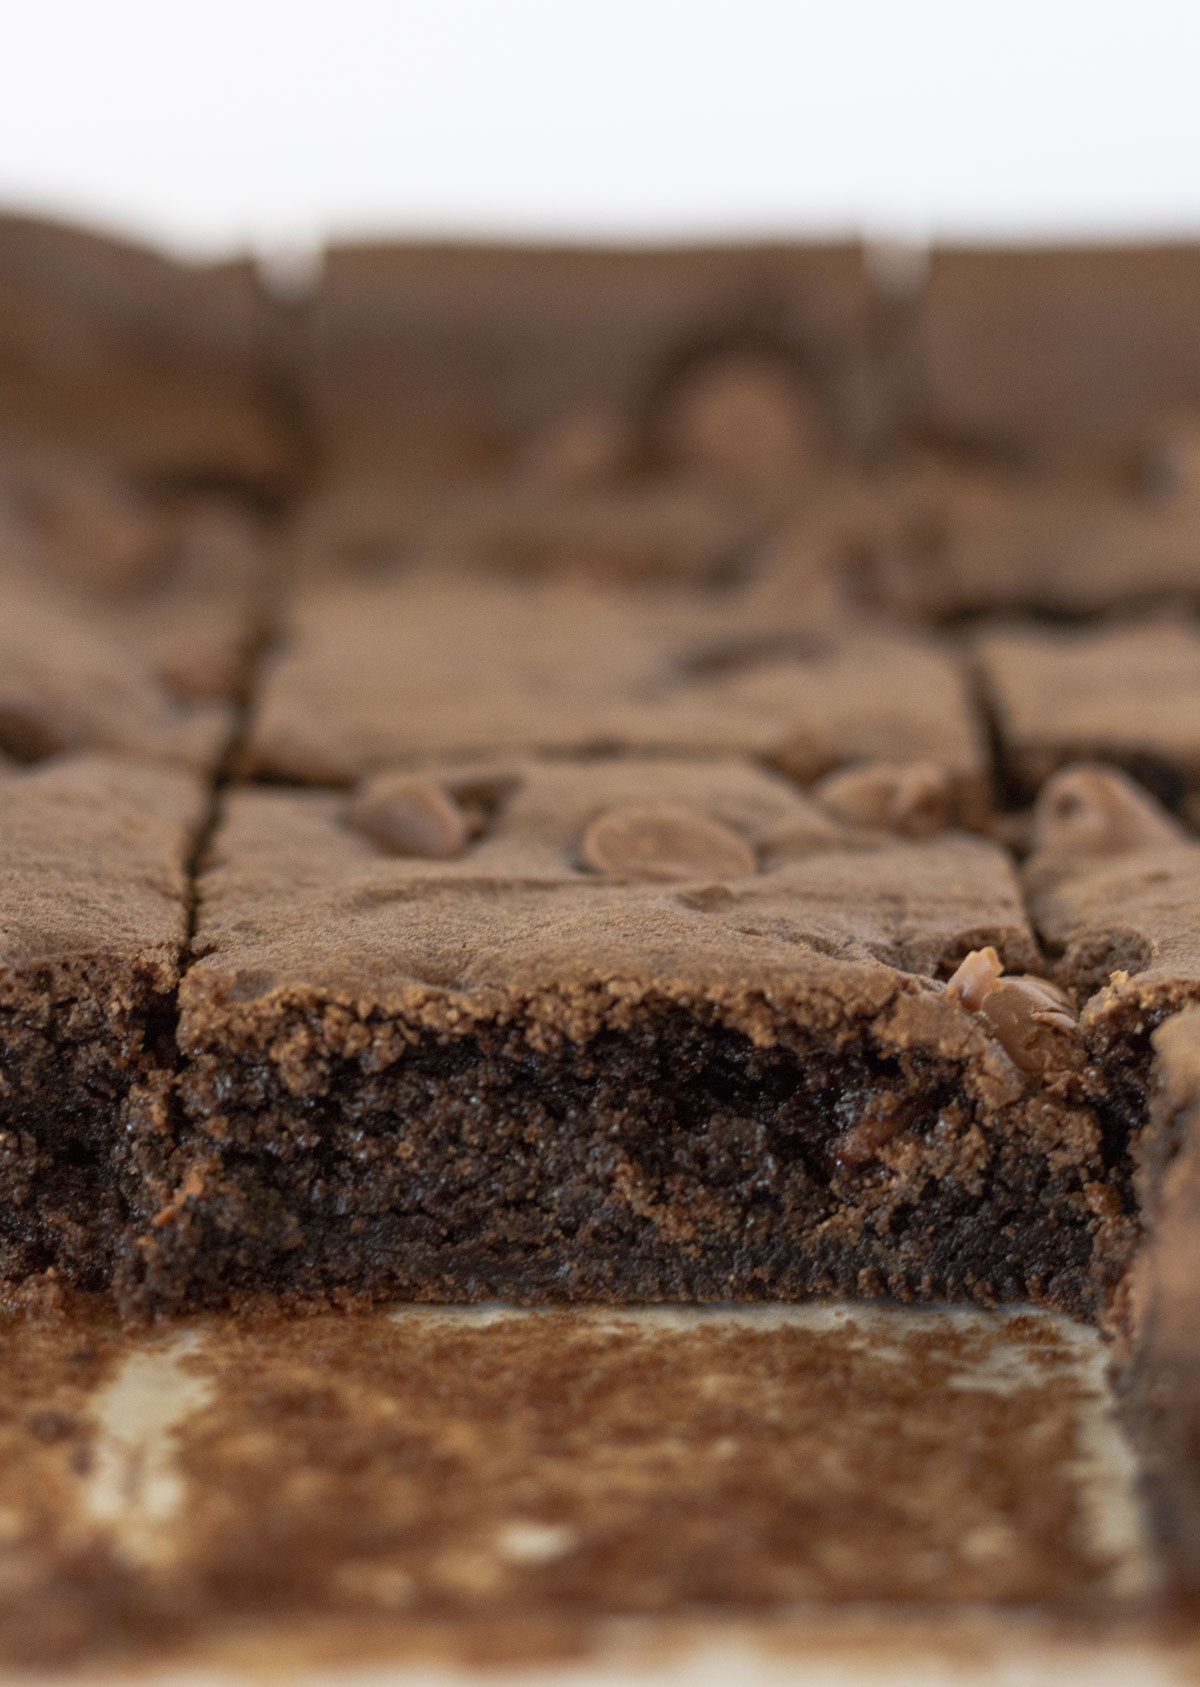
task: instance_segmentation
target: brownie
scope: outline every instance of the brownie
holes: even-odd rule
[[[854,432],[864,382],[873,309],[862,249],[852,244],[628,250],[535,249],[498,246],[379,245],[329,249],[307,321],[301,374],[323,475],[379,471],[437,478],[502,463],[569,413],[601,414],[625,423],[655,416],[662,400],[700,360],[731,351],[780,353],[818,397],[833,429]]]
[[[852,585],[858,597],[916,619],[951,624],[1012,612],[1045,620],[1079,620],[1105,613],[1144,613],[1147,604],[1194,603],[1200,595],[1200,558],[1195,539],[1200,516],[1200,445],[1194,428],[1177,423],[1149,441],[1139,474],[1021,472],[1001,463],[978,464],[924,455],[895,462],[880,484],[872,525],[861,534],[852,553]]]
[[[1014,800],[1028,799],[1057,767],[1078,759],[1102,760],[1123,767],[1175,808],[1200,785],[1200,638],[1191,615],[1178,617],[1128,620],[1109,626],[1057,630],[1014,622],[979,634],[975,645],[982,680],[993,714],[999,751]]]
[[[918,838],[851,822],[764,771],[729,758],[705,763],[628,759],[580,764],[516,760],[376,776],[350,795],[271,790],[233,792],[200,882],[195,955],[180,989],[180,1130],[170,1189],[143,1243],[147,1304],[220,1303],[257,1290],[292,1298],[331,1292],[438,1299],[750,1299],[817,1292],[1037,1300],[1095,1317],[1121,1275],[1132,1238],[1124,1161],[1107,1158],[1066,999],[1037,977],[1039,954],[1006,854],[985,840],[945,831]]]
[[[339,584],[308,583],[294,593],[278,649],[264,672],[248,743],[248,768],[256,774],[306,783],[347,784],[369,771],[442,758],[527,749],[578,754],[641,751],[709,757],[730,751],[751,753],[805,781],[857,760],[930,760],[947,770],[960,812],[977,816],[987,804],[986,749],[971,703],[965,672],[952,653],[918,636],[859,624],[825,625],[819,633],[748,607],[602,590],[567,581],[544,584],[425,572]]]
[[[244,686],[248,659],[266,624],[273,574],[269,529],[244,501],[212,492],[158,497],[93,453],[25,445],[0,450],[0,579],[52,587],[57,599],[127,648],[129,659],[181,700],[237,698]]]
[[[271,397],[268,312],[249,262],[189,266],[125,241],[11,213],[0,217],[0,436],[89,449],[140,474],[171,480],[273,488],[283,484],[291,472],[293,444]]]
[[[1034,849],[1023,869],[1027,907],[1051,959],[1053,977],[1081,1004],[1080,1033],[1100,1085],[1107,1086],[1122,1132],[1134,1142],[1145,1123],[1150,1076],[1150,1034],[1164,1019],[1200,998],[1200,842],[1146,792],[1118,770],[1094,764],[1079,764],[1055,774],[1042,789],[1035,812]]]
[[[301,571],[315,577],[342,578],[374,573],[391,562],[468,569],[517,577],[574,577],[606,584],[668,583],[703,589],[724,586],[750,571],[771,517],[763,506],[677,474],[561,485],[538,472],[484,481],[445,499],[416,500],[406,488],[385,480],[377,487],[351,482],[312,500],[297,527],[295,542]]]
[[[190,701],[174,696],[129,639],[107,629],[105,613],[98,615],[29,579],[10,578],[0,582],[5,612],[0,620],[0,754],[27,764],[71,750],[113,750],[149,762],[163,762],[200,770],[216,770],[233,726],[232,708],[220,702]]]
[[[912,418],[924,430],[957,443],[1033,460],[1118,458],[1137,451],[1166,415],[1194,409],[1200,399],[1200,354],[1195,329],[1200,309],[1200,245],[1184,244],[992,249],[936,248],[915,302],[909,350]]]
[[[7,1285],[41,1276],[90,1289],[106,1287],[134,1236],[144,1162],[166,1130],[171,1021],[188,920],[187,862],[206,806],[203,785],[184,774],[98,756],[55,759],[31,770],[0,770],[0,1276]]]

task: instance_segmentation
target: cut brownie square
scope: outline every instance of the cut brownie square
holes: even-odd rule
[[[174,497],[154,496],[92,454],[26,445],[0,451],[0,580],[51,587],[63,607],[81,613],[92,626],[126,646],[131,662],[182,699],[235,699],[244,682],[247,657],[265,623],[272,578],[271,554],[262,524],[234,499],[209,493]]]
[[[959,812],[975,815],[986,805],[986,757],[963,673],[953,655],[913,635],[846,626],[817,633],[739,613],[736,608],[587,589],[579,585],[425,575],[300,588],[292,605],[279,652],[266,673],[249,739],[249,766],[254,773],[308,783],[347,784],[373,770],[444,758],[523,750],[563,753],[633,751],[710,756],[729,751],[754,754],[805,781],[854,760],[928,760],[947,771]]]
[[[1079,765],[1059,771],[1044,787],[1035,810],[1034,849],[1023,870],[1028,907],[1052,962],[1052,975],[1080,1007],[1079,1034],[1088,1058],[1091,1090],[1103,1119],[1111,1153],[1142,1155],[1153,1086],[1151,1035],[1164,1020],[1200,999],[1200,843],[1148,794],[1118,770],[1097,765]]]
[[[154,674],[130,643],[104,628],[105,616],[89,615],[82,604],[72,607],[61,595],[27,580],[9,579],[3,582],[4,615],[0,622],[0,754],[26,764],[70,750],[100,749],[120,752],[150,762],[158,761],[208,771],[217,767],[234,720],[230,706],[220,703],[180,701]]]
[[[610,582],[656,581],[712,589],[743,578],[780,512],[820,500],[831,463],[854,457],[863,432],[863,401],[873,308],[862,254],[855,245],[641,252],[456,247],[334,248],[306,321],[302,380],[317,449],[314,482],[293,526],[301,568],[316,575],[414,561],[530,576],[548,572]]]
[[[992,704],[1001,754],[1014,797],[1028,799],[1057,767],[1079,759],[1094,759],[1120,765],[1174,808],[1200,785],[1200,637],[1191,618],[1182,618],[1071,630],[1010,626],[980,634],[977,646],[980,669]]]
[[[316,578],[353,578],[414,557],[427,564],[528,578],[550,575],[614,584],[658,582],[703,589],[724,587],[750,569],[769,522],[767,511],[687,476],[665,475],[639,480],[616,475],[593,484],[564,485],[534,472],[486,481],[441,497],[429,489],[423,497],[389,478],[377,484],[349,479],[308,501],[295,524],[293,539],[301,573]]]
[[[321,282],[306,321],[304,390],[325,471],[335,478],[345,471],[456,478],[503,462],[572,411],[634,420],[654,412],[659,396],[699,357],[732,350],[783,352],[815,383],[833,426],[844,425],[862,377],[871,323],[870,290],[861,249],[855,245],[809,245],[645,251],[536,250],[464,245],[337,247],[327,252]]]
[[[202,786],[185,775],[97,757],[77,757],[0,776],[0,1277],[8,1283],[46,1272],[90,1290],[105,1287],[122,1256],[131,1212],[140,1210],[139,1184],[155,1142],[166,1138],[165,1084],[172,1065],[170,1038],[180,957],[188,924],[186,864],[206,802]]]
[[[461,1299],[787,1298],[815,1291],[1039,1301],[1094,1314],[1122,1269],[1130,1236],[1121,1168],[1111,1166],[1085,1092],[1073,1023],[1051,985],[998,974],[1036,970],[1039,957],[1006,856],[984,840],[946,832],[920,843],[837,821],[775,776],[734,761],[503,762],[378,777],[351,796],[271,790],[234,791],[201,883],[195,954],[180,994],[182,1128],[169,1188],[144,1242],[148,1304],[224,1301],[254,1291]]]
[[[929,459],[897,464],[880,484],[874,528],[859,546],[853,578],[858,594],[890,610],[937,622],[955,622],[1008,611],[1060,619],[1114,611],[1144,613],[1149,603],[1192,602],[1200,595],[1200,550],[1195,539],[1200,518],[1200,442],[1194,430],[1179,426],[1165,432],[1144,465],[1141,483],[1093,474],[1040,476]]]
[[[1004,448],[1023,456],[1119,453],[1139,446],[1165,413],[1193,408],[1200,402],[1200,348],[1195,329],[1200,310],[1200,245],[1182,243],[1103,248],[935,249],[920,297],[912,347],[915,411],[923,427],[968,442]]]
[[[87,448],[140,474],[176,481],[276,487],[289,472],[291,448],[267,392],[267,310],[249,261],[205,266],[181,264],[132,243],[18,215],[0,217],[0,435]]]

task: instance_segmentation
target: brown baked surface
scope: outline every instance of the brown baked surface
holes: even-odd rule
[[[1110,626],[1064,630],[1006,625],[981,635],[976,645],[982,678],[992,703],[1004,770],[1017,795],[1029,799],[1056,768],[1079,760],[1102,761],[1122,767],[1175,808],[1186,805],[1200,783],[1200,637],[1190,616],[1134,620]]]
[[[1200,513],[1200,448],[1195,421],[1168,414],[1159,427],[1146,430],[1137,458],[1116,471],[1103,460],[1054,474],[1042,466],[987,459],[951,463],[927,449],[901,452],[882,475],[851,573],[860,594],[917,621],[954,625],[1006,615],[1067,623],[1101,615],[1143,615],[1147,608],[1194,601],[1197,576],[1196,528]]]

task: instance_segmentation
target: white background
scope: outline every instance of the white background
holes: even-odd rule
[[[0,0],[0,203],[74,216],[199,252],[305,247],[325,234],[406,231],[650,237],[853,230],[903,238],[958,234],[1200,233],[1200,0],[687,0],[123,0]]]

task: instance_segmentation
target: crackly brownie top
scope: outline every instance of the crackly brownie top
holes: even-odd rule
[[[399,763],[512,750],[590,751],[617,748],[696,754],[749,751],[808,779],[852,759],[930,759],[950,771],[967,801],[983,780],[984,753],[962,671],[951,655],[912,636],[860,627],[808,631],[800,625],[741,614],[737,605],[603,591],[568,582],[533,584],[466,576],[420,576],[299,589],[289,612],[281,650],[265,675],[248,751],[254,770],[309,783],[342,783]]]
[[[0,984],[5,998],[18,989],[20,973],[66,960],[86,969],[114,956],[155,969],[165,986],[174,978],[186,928],[186,861],[205,806],[201,783],[186,774],[146,767],[108,757],[82,755],[51,761],[31,770],[0,770]]]
[[[523,1018],[533,1035],[582,1037],[645,1004],[711,1011],[769,1041],[788,1020],[835,1042],[863,1019],[889,1020],[896,1046],[935,1042],[952,1058],[974,1050],[980,1083],[1012,1071],[958,1000],[941,985],[968,952],[993,944],[1013,971],[1033,970],[1038,957],[1006,856],[982,839],[947,832],[916,839],[848,821],[759,769],[733,761],[708,763],[616,760],[578,764],[519,761],[379,775],[348,796],[249,789],[232,794],[201,881],[196,964],[183,982],[183,1037],[258,1035],[253,1023],[307,1001],[317,1018],[301,1037],[354,1045],[354,1022],[392,1015],[404,1023],[463,1033],[480,1020]]]

